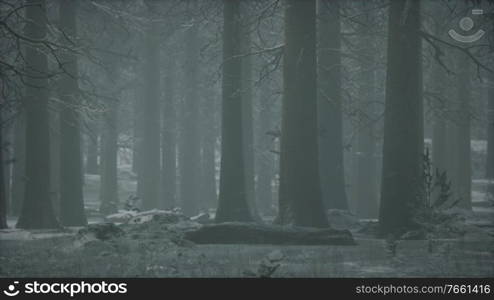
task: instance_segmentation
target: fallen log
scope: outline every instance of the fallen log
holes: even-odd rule
[[[285,245],[356,245],[351,233],[347,230],[338,230],[330,228],[323,229],[302,227],[290,226],[268,225],[252,223],[228,222],[227,223],[211,224],[202,226],[201,228],[185,232],[184,238],[198,244],[262,244]]]

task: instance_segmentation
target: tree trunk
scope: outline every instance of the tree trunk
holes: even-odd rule
[[[118,139],[117,121],[118,103],[108,103],[103,120],[104,122],[104,130],[102,138],[103,143],[102,146],[102,161],[101,165],[102,169],[101,173],[100,200],[100,212],[104,214],[109,214],[117,212],[118,204],[118,191],[117,168],[117,157],[118,147],[117,143]]]
[[[91,124],[90,128],[91,132],[87,134],[86,145],[86,158],[85,173],[94,175],[99,174],[99,165],[98,161],[100,140],[99,129],[96,124]]]
[[[246,175],[243,130],[242,94],[240,93],[242,86],[242,59],[240,58],[242,42],[240,12],[240,0],[223,0],[223,16],[224,20],[223,27],[222,106],[222,128],[220,186],[218,206],[215,219],[216,222],[240,221],[248,222],[253,220],[249,206],[246,183]]]
[[[356,193],[356,204],[355,211],[358,216],[364,218],[376,218],[378,215],[378,190],[376,150],[376,115],[374,103],[376,100],[376,92],[375,55],[376,48],[371,35],[371,18],[376,17],[367,12],[363,21],[362,35],[360,37],[361,61],[359,75],[359,94],[358,105],[360,114],[359,118],[357,138],[356,156],[356,181],[355,185]],[[364,0],[362,3],[362,10],[367,11],[369,7]]]
[[[487,139],[487,155],[486,176],[490,181],[487,190],[489,199],[494,200],[494,74],[490,73],[489,77],[488,88],[488,105],[487,112],[488,110]]]
[[[251,52],[251,29],[249,25],[248,27],[249,19],[248,16],[243,23],[241,35],[243,35],[242,41],[242,55],[245,55],[242,59],[242,120],[243,138],[245,166],[246,191],[249,207],[251,210],[251,215],[257,219],[259,218],[256,202],[255,164],[254,157],[254,141],[253,118],[253,102],[252,79],[252,59],[251,55],[247,55]],[[245,15],[249,16],[248,7],[241,5],[241,11]]]
[[[151,20],[151,24],[146,33],[145,64],[144,97],[143,138],[141,150],[142,156],[138,174],[138,182],[140,194],[142,201],[143,209],[148,210],[153,209],[158,207],[160,191],[160,96],[159,39],[159,29],[155,20]]]
[[[457,117],[458,143],[456,147],[458,150],[458,156],[456,160],[458,163],[458,175],[457,188],[459,204],[462,208],[468,209],[472,209],[471,196],[471,157],[470,110],[470,92],[471,86],[470,81],[469,62],[469,58],[461,52],[458,58],[458,75],[457,79],[458,93],[458,108]]]
[[[181,170],[180,190],[181,204],[184,214],[191,216],[197,214],[200,201],[199,194],[200,158],[199,119],[198,121],[200,98],[198,92],[199,87],[197,77],[199,60],[198,29],[198,24],[194,24],[185,31],[185,45],[186,49],[185,54],[184,72],[186,87],[185,85],[183,120],[182,142],[181,155],[182,159],[180,164]]]
[[[339,230],[328,228],[321,229],[290,226],[268,225],[248,223],[232,222],[227,223],[206,225],[198,229],[187,231],[184,236],[187,239],[199,244],[258,244],[281,245],[355,245],[352,235],[348,230]]]
[[[25,125],[25,116],[26,114],[24,108],[21,106],[14,124],[14,152],[13,159],[14,161],[12,173],[12,190],[11,199],[12,199],[10,208],[12,216],[19,216],[24,199],[25,185],[26,180],[25,173],[25,136],[26,130]]]
[[[422,195],[422,175],[421,170],[423,149],[422,96],[421,39],[419,35],[420,25],[420,9],[421,1],[396,0],[390,2],[390,11],[388,31],[388,59],[387,68],[383,155],[383,161],[379,223],[381,235],[398,234],[410,228],[413,223],[412,219],[413,211]]]
[[[65,61],[65,69],[68,74],[64,75],[60,82],[60,95],[63,102],[60,114],[60,131],[61,135],[60,152],[60,220],[63,226],[83,226],[87,224],[84,208],[83,191],[81,148],[80,117],[77,109],[79,88],[77,79],[78,75],[78,70],[77,57],[73,54],[66,54],[63,58]],[[71,1],[62,1],[60,4],[60,25],[65,34],[73,41],[76,37],[77,32],[76,27],[77,2]]]
[[[339,14],[339,2],[332,0],[319,0],[318,17],[318,39],[319,43],[318,56],[318,115],[319,137],[319,153],[321,184],[323,201],[327,208],[348,209],[347,198],[345,187],[345,182],[343,158],[343,131],[341,97],[341,28]]]
[[[8,228],[7,223],[7,201],[5,185],[4,176],[4,169],[5,167],[4,156],[3,127],[3,117],[1,111],[5,106],[4,98],[0,95],[0,229]]]
[[[42,46],[31,45],[26,48],[25,59],[29,67],[27,71],[28,75],[26,89],[25,105],[26,113],[26,180],[24,199],[21,213],[16,226],[20,228],[30,229],[55,228],[59,226],[58,222],[55,216],[50,196],[50,145],[48,107],[48,83],[47,79],[48,63],[44,51],[37,48]],[[25,35],[33,39],[45,39],[47,29],[46,4],[44,0],[27,0],[26,15],[27,23],[25,29]]]
[[[319,227],[327,227],[328,223],[322,199],[318,157],[317,90],[316,55],[316,0],[307,1],[289,0],[285,4],[285,41],[283,63],[283,96],[280,165],[279,210],[277,221],[282,224],[293,224],[298,226]]]
[[[274,144],[272,140],[272,137],[267,134],[268,131],[272,130],[274,125],[272,121],[273,115],[272,111],[273,101],[270,101],[268,84],[264,83],[261,88],[261,93],[259,107],[260,107],[258,132],[257,137],[258,141],[257,168],[258,172],[257,189],[258,199],[257,203],[259,208],[262,213],[267,214],[271,213],[273,209],[273,193],[272,182],[274,178],[274,160],[272,151]]]
[[[202,155],[201,159],[202,165],[201,169],[202,173],[201,180],[201,209],[205,211],[209,208],[213,208],[217,207],[217,194],[216,181],[215,158],[215,148],[217,136],[216,125],[217,114],[215,105],[215,101],[211,92],[209,90],[202,104],[202,110],[201,118],[204,120],[203,125],[201,143]]]
[[[173,57],[170,55],[165,58],[165,66],[164,94],[162,110],[162,155],[162,166],[161,170],[162,184],[162,207],[166,209],[170,209],[176,206],[176,180],[177,176],[176,153],[176,133],[177,125],[175,91],[175,79],[174,75],[176,71],[176,67]]]

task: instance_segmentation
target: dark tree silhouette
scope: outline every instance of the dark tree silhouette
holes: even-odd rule
[[[24,102],[24,108],[26,112],[25,152],[26,158],[25,165],[26,179],[24,197],[21,213],[16,226],[20,228],[55,228],[59,225],[54,213],[52,201],[50,194],[50,173],[50,142],[48,108],[48,82],[47,78],[48,70],[47,58],[39,44],[26,46],[25,57],[27,68],[26,88]],[[26,4],[26,15],[27,23],[25,29],[25,35],[30,38],[40,40],[45,38],[47,30],[46,4],[44,0],[28,0]]]
[[[223,16],[224,20],[223,27],[223,65],[222,88],[222,134],[221,153],[220,186],[218,205],[215,222],[238,221],[253,221],[249,206],[246,188],[246,175],[244,153],[242,99],[241,89],[242,83],[242,60],[240,56],[242,43],[240,11],[240,0],[224,0]]]
[[[317,91],[316,56],[316,4],[315,0],[306,1],[290,0],[285,2],[285,42],[283,62],[283,97],[280,166],[279,213],[277,221],[282,224],[294,224],[299,226],[318,227],[327,227],[328,223],[322,201],[318,157]]]
[[[71,226],[82,226],[87,224],[84,208],[83,193],[82,185],[83,185],[82,173],[81,140],[79,113],[76,109],[79,100],[78,71],[77,55],[71,53],[66,53],[63,57],[66,72],[60,80],[60,95],[63,102],[60,114],[60,209],[60,221],[62,225]],[[60,15],[60,25],[67,39],[75,40],[77,32],[76,25],[77,5],[77,1],[62,1],[60,4],[59,17]]]
[[[390,2],[388,29],[388,54],[386,88],[382,179],[379,224],[381,234],[397,234],[411,227],[412,223],[413,208],[421,196],[422,190],[422,177],[421,170],[423,149],[422,96],[421,38],[419,34],[421,20],[420,15],[421,0],[413,1],[398,0]]]

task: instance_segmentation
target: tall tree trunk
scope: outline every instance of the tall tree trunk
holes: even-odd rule
[[[347,198],[345,187],[345,182],[343,156],[343,131],[341,97],[341,28],[339,14],[339,2],[332,0],[320,0],[318,18],[318,39],[319,43],[318,56],[318,112],[320,172],[323,201],[327,208],[348,209]]]
[[[7,223],[7,198],[5,186],[4,175],[5,162],[4,157],[4,148],[3,127],[4,125],[2,111],[5,107],[6,104],[3,97],[0,95],[0,229],[8,228]]]
[[[199,200],[199,180],[200,172],[197,167],[200,167],[200,150],[199,127],[199,111],[200,99],[198,91],[199,87],[197,77],[199,60],[198,29],[198,24],[193,24],[185,31],[185,54],[184,73],[186,86],[185,87],[183,119],[182,148],[180,149],[182,158],[180,168],[181,166],[180,193],[182,209],[186,215],[194,215],[198,212]]]
[[[50,196],[50,148],[48,106],[48,84],[47,80],[48,64],[46,56],[42,50],[35,45],[28,45],[26,49],[25,57],[28,67],[28,72],[25,101],[26,117],[26,180],[24,199],[21,213],[16,226],[20,228],[32,229],[45,228],[55,228],[59,226],[58,222],[55,216]],[[44,0],[28,0],[26,8],[26,20],[25,35],[32,39],[45,39],[47,28],[46,4]]]
[[[489,199],[494,200],[494,73],[490,73],[489,77],[488,88],[488,107],[487,109],[488,113],[487,136],[487,155],[486,176],[490,181],[488,185],[487,191]]]
[[[412,227],[412,214],[422,193],[422,177],[421,170],[423,149],[422,94],[421,39],[419,35],[420,25],[420,11],[421,1],[396,0],[390,2],[390,13],[388,27],[388,55],[384,130],[383,161],[379,223],[381,234],[398,234]]]
[[[25,185],[26,180],[25,173],[25,136],[26,130],[25,125],[25,110],[21,106],[14,124],[14,139],[13,162],[12,178],[11,205],[10,207],[12,216],[19,216],[24,199]]]
[[[87,134],[86,143],[86,158],[85,173],[90,174],[99,174],[99,165],[98,161],[99,151],[100,138],[99,129],[95,121],[90,127],[91,132]]]
[[[447,135],[446,131],[447,127],[446,114],[446,109],[444,101],[439,97],[444,97],[444,77],[445,75],[439,62],[434,60],[432,63],[432,74],[431,74],[433,86],[432,87],[434,95],[433,104],[433,126],[432,149],[432,161],[435,168],[442,172],[447,171],[447,156],[445,155],[447,152],[447,141],[446,139]],[[435,24],[435,35],[440,36],[442,31],[438,23]],[[435,5],[430,9],[440,10],[437,7],[437,3],[431,1],[428,5]]]
[[[63,102],[60,115],[60,131],[61,135],[60,152],[60,220],[63,226],[83,226],[87,224],[84,208],[83,193],[82,184],[83,186],[82,172],[80,120],[79,112],[75,109],[78,102],[79,85],[77,80],[78,74],[78,70],[77,57],[73,54],[66,54],[63,58],[65,61],[65,69],[68,74],[64,75],[60,82],[60,88],[61,98]],[[74,41],[77,33],[76,26],[77,2],[71,1],[62,1],[60,4],[60,25],[66,36]]]
[[[138,183],[141,197],[143,201],[143,209],[147,210],[157,208],[158,206],[160,191],[160,102],[160,93],[159,44],[159,30],[155,20],[152,20],[150,26],[146,33],[145,65],[144,96],[143,140],[141,149],[142,157],[142,164],[139,169]]]
[[[271,129],[272,131],[274,125],[272,121],[273,115],[272,108],[273,104],[270,100],[269,94],[268,84],[262,83],[259,107],[259,122],[257,138],[258,149],[257,158],[257,168],[258,172],[257,189],[258,200],[257,203],[261,213],[268,214],[272,212],[273,200],[273,193],[272,182],[274,178],[274,160],[272,151],[273,149],[273,144],[272,137],[267,134]]]
[[[241,35],[243,35],[242,41],[242,55],[245,55],[242,59],[242,116],[243,124],[242,122],[245,166],[245,171],[246,189],[247,197],[252,217],[259,218],[257,210],[256,200],[255,166],[254,155],[254,141],[253,118],[252,65],[252,58],[249,54],[251,51],[251,29],[249,25],[250,19],[247,17],[242,25]],[[249,15],[248,7],[245,5],[241,6],[241,11],[243,15]]]
[[[201,143],[202,155],[201,159],[202,165],[201,169],[202,173],[201,180],[201,196],[202,200],[201,207],[204,210],[208,208],[215,208],[217,204],[216,172],[215,167],[215,149],[217,136],[216,129],[216,123],[217,115],[214,97],[210,91],[209,91],[202,104],[202,112],[201,117],[204,121],[203,125]]]
[[[470,91],[471,83],[470,85],[469,58],[461,52],[458,58],[458,75],[457,79],[458,93],[458,106],[457,117],[458,143],[456,147],[458,150],[458,155],[456,159],[458,163],[458,174],[457,189],[459,204],[462,208],[470,209],[472,208],[471,199],[471,151],[470,116]]]
[[[246,170],[245,165],[243,120],[241,87],[242,83],[242,59],[240,58],[242,41],[240,14],[240,0],[223,0],[223,44],[222,109],[222,130],[220,186],[218,206],[215,219],[216,222],[237,221],[253,221],[249,206],[246,183]]]
[[[175,91],[175,77],[176,68],[173,56],[169,55],[165,58],[165,67],[164,94],[162,110],[162,155],[162,167],[161,171],[162,183],[162,208],[172,208],[176,206],[176,186],[177,182],[176,147],[176,131],[177,127]]]
[[[322,199],[318,157],[317,90],[316,51],[316,0],[305,1],[289,0],[285,4],[285,41],[283,63],[283,91],[282,128],[280,162],[279,211],[277,223],[313,227],[327,227],[328,223]]]
[[[364,218],[376,218],[378,215],[378,190],[376,150],[376,114],[373,102],[376,101],[376,92],[375,55],[376,47],[370,35],[371,21],[372,15],[367,12],[363,21],[362,36],[360,36],[361,61],[359,75],[359,95],[358,104],[360,115],[359,120],[357,138],[356,157],[356,181],[355,185],[356,193],[356,203],[355,210],[358,216]],[[363,11],[368,11],[369,8],[364,0],[361,7]]]
[[[107,214],[115,213],[117,210],[119,201],[118,196],[117,162],[118,143],[117,117],[118,115],[118,103],[109,103],[103,117],[103,124],[101,167],[100,203],[100,212]]]

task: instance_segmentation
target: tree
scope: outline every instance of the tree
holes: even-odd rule
[[[7,200],[5,187],[4,174],[4,161],[3,152],[4,154],[3,147],[4,143],[3,142],[3,131],[0,125],[0,229],[8,228],[7,223]],[[0,100],[0,110],[4,106],[3,96]],[[3,119],[1,111],[0,112],[0,124],[3,125]]]
[[[14,121],[14,158],[13,156],[14,161],[12,178],[11,205],[10,209],[13,216],[19,216],[21,211],[23,200],[24,202],[25,184],[25,150],[26,152],[25,143],[25,135],[26,129],[25,110],[21,107],[15,120]]]
[[[87,134],[86,143],[86,159],[85,172],[88,174],[99,174],[99,165],[98,161],[99,153],[99,146],[100,142],[99,129],[97,124],[97,121],[93,121],[88,125],[88,129],[92,131]]]
[[[472,209],[471,198],[471,151],[470,116],[471,109],[470,106],[470,89],[471,85],[470,83],[469,58],[463,53],[459,53],[458,58],[458,73],[457,77],[458,97],[455,122],[457,133],[457,144],[456,146],[457,152],[456,162],[458,163],[456,187],[453,188],[456,190],[460,206],[466,209]]]
[[[419,34],[421,21],[420,14],[421,1],[396,0],[390,2],[388,28],[388,49],[384,127],[383,158],[381,197],[379,216],[379,226],[381,234],[399,234],[412,226],[413,209],[422,194],[422,178],[421,169],[423,149],[422,96],[421,38]]]
[[[257,184],[258,206],[261,212],[266,213],[271,212],[273,203],[273,193],[272,182],[274,178],[274,160],[272,151],[273,144],[272,137],[267,134],[272,129],[274,122],[272,121],[273,117],[273,101],[271,101],[269,91],[269,83],[262,83],[260,90],[259,117],[259,121],[257,139],[258,151],[257,155],[258,177]]]
[[[25,54],[27,78],[24,105],[26,112],[26,131],[25,135],[26,154],[25,169],[27,180],[25,184],[25,193],[21,212],[16,227],[29,229],[34,228],[55,228],[59,225],[54,213],[50,195],[50,147],[48,108],[48,64],[46,56],[38,44],[26,45]],[[46,4],[44,0],[27,0],[26,11],[26,20],[25,35],[32,39],[44,39],[47,32]]]
[[[175,75],[176,68],[173,56],[169,54],[165,59],[164,88],[164,94],[162,107],[162,111],[161,158],[162,164],[161,168],[162,194],[161,207],[166,208],[173,208],[176,204],[176,181],[177,169],[176,162],[176,131],[177,127],[176,122],[176,106],[175,83]]]
[[[487,134],[488,138],[487,147],[487,158],[486,173],[486,177],[491,181],[488,186],[488,197],[492,200],[494,200],[494,73],[490,73],[489,77],[488,88],[488,115]]]
[[[106,108],[103,118],[104,128],[102,138],[102,161],[101,165],[102,171],[100,172],[101,176],[100,191],[100,211],[104,214],[109,214],[117,212],[118,201],[118,188],[117,171],[118,131],[117,127],[118,107],[118,102],[116,103],[110,103]]]
[[[143,103],[144,107],[143,112],[145,117],[143,119],[143,138],[140,150],[142,156],[138,174],[138,180],[140,195],[143,201],[143,209],[148,210],[158,207],[158,201],[160,193],[160,109],[160,72],[159,63],[160,59],[159,54],[159,28],[156,20],[152,19],[146,32],[145,42],[144,71],[144,99]],[[152,6],[147,8],[151,10]]]
[[[181,155],[180,167],[181,169],[180,190],[182,209],[186,215],[193,215],[198,212],[199,200],[199,181],[200,171],[196,168],[200,167],[199,119],[198,121],[199,113],[200,98],[198,93],[199,89],[197,77],[199,61],[198,25],[192,18],[191,23],[185,32],[184,82],[186,86],[184,86],[185,95],[184,95],[182,127],[183,130],[181,135],[182,143],[180,151]]]
[[[72,53],[66,53],[63,57],[66,72],[60,80],[60,94],[62,101],[62,107],[60,113],[60,133],[61,137],[60,148],[60,221],[64,226],[83,226],[87,224],[84,208],[83,191],[81,142],[80,123],[80,117],[77,110],[79,86],[78,85],[78,69],[77,56]],[[76,24],[77,7],[78,3],[74,1],[62,1],[60,4],[60,25],[67,39],[66,43],[74,42],[77,33]]]
[[[201,160],[202,164],[201,169],[202,172],[201,177],[201,186],[200,193],[202,200],[201,204],[202,208],[213,208],[217,207],[217,197],[215,158],[215,152],[218,133],[217,132],[217,103],[212,90],[206,87],[205,95],[201,107],[201,119],[203,120],[201,142]]]
[[[373,104],[376,100],[376,73],[375,69],[376,51],[376,45],[371,35],[371,25],[372,19],[376,15],[372,15],[365,0],[361,2],[361,9],[365,12],[361,20],[362,28],[360,28],[361,35],[359,36],[360,48],[360,62],[358,94],[358,109],[359,113],[356,152],[357,157],[356,160],[356,181],[355,185],[356,193],[356,204],[355,211],[358,216],[364,218],[375,218],[378,214],[378,179],[377,162],[376,158],[377,146],[376,137],[377,133],[376,126],[376,110]]]
[[[289,0],[285,2],[285,41],[283,63],[283,94],[280,166],[279,208],[278,222],[282,224],[292,224],[300,226],[317,227],[327,227],[328,223],[322,200],[318,156],[317,91],[316,55],[316,0],[305,1]]]
[[[339,1],[319,0],[318,11],[318,90],[318,112],[320,172],[323,201],[327,208],[348,209],[347,198],[345,187],[345,182],[343,158],[343,133],[341,97],[341,28],[339,14]]]
[[[223,0],[223,54],[222,77],[222,129],[221,152],[220,183],[218,206],[215,218],[215,222],[240,221],[248,222],[253,220],[249,206],[245,178],[246,174],[244,152],[242,97],[241,91],[242,81],[241,37],[240,0]]]
[[[446,104],[443,97],[444,93],[444,79],[445,75],[439,61],[433,60],[431,68],[431,81],[433,85],[431,88],[434,94],[433,105],[433,123],[432,146],[432,159],[435,168],[436,168],[441,172],[447,171],[447,154],[445,156],[447,144],[447,123]],[[445,19],[441,18],[438,20],[434,20],[433,27],[434,33],[436,36],[440,36],[444,30],[441,25],[444,20]],[[429,5],[435,14],[439,15],[441,12],[439,4],[441,3],[429,1]]]
[[[250,23],[250,18],[251,14],[249,3],[245,2],[240,9],[243,16],[242,21],[241,39],[242,65],[242,85],[241,89],[242,95],[242,114],[243,142],[246,176],[245,174],[247,199],[251,210],[251,214],[255,219],[260,220],[257,208],[257,198],[256,183],[255,179],[256,171],[254,156],[253,101],[253,80],[252,67],[253,69],[251,50],[251,33],[252,29]]]

